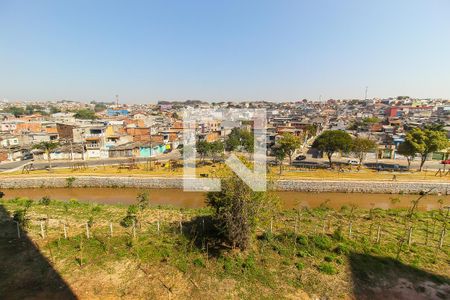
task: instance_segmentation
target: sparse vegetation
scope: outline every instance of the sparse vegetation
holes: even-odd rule
[[[400,257],[396,259],[398,240],[404,237],[404,219],[412,212],[407,210],[374,208],[370,211],[351,207],[344,207],[338,211],[328,209],[326,203],[317,209],[298,209],[280,212],[274,215],[273,222],[259,224],[254,231],[255,238],[245,251],[233,250],[218,239],[218,232],[212,228],[214,211],[210,208],[200,209],[178,209],[167,207],[147,206],[141,220],[141,226],[134,237],[129,230],[118,225],[125,215],[135,216],[139,210],[138,206],[132,211],[127,206],[86,204],[75,201],[64,202],[51,200],[48,205],[30,205],[29,199],[18,198],[9,200],[0,200],[0,206],[12,216],[14,212],[29,206],[27,211],[28,223],[23,229],[74,291],[85,297],[117,297],[124,295],[135,298],[157,298],[161,295],[171,294],[172,298],[206,297],[219,298],[235,296],[239,298],[283,298],[305,292],[310,295],[332,298],[342,298],[380,285],[387,290],[396,286],[399,277],[405,278],[417,285],[426,281],[434,282],[438,291],[445,284],[449,284],[450,265],[448,259],[450,252],[447,235],[443,247],[439,248],[441,230],[449,222],[445,208],[429,212],[413,211],[413,218],[407,220],[414,223],[413,241],[403,245]],[[10,287],[15,277],[10,274],[0,273],[0,290],[6,286]],[[8,226],[1,226],[0,230],[12,241],[16,240],[14,230],[8,232]],[[39,223],[46,218],[46,239],[41,239]],[[61,222],[67,225],[68,239],[64,238]],[[90,238],[86,238],[86,219],[89,225]],[[377,227],[382,224],[380,237],[377,242]],[[113,224],[114,234],[110,236],[109,223]],[[347,228],[352,221],[352,233],[350,237]],[[375,278],[367,283],[364,278]],[[115,278],[105,282],[104,278]]]

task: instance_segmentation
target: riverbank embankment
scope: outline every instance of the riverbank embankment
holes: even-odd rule
[[[450,183],[425,181],[418,182],[392,181],[357,181],[335,180],[301,180],[293,179],[291,180],[278,180],[274,182],[276,190],[283,191],[314,192],[370,193],[417,194],[423,191],[431,191],[432,194],[437,194],[450,195]],[[0,188],[5,189],[36,188],[88,187],[146,188],[171,189],[183,189],[183,178],[177,177],[173,178],[161,177],[141,177],[119,176],[64,176],[58,177],[53,176],[49,177],[22,177],[0,178]]]

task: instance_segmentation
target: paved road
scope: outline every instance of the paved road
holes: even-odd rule
[[[377,163],[387,165],[397,165],[407,167],[407,161],[405,160],[380,159],[378,161],[375,159],[366,159],[363,164],[375,164]],[[424,170],[437,170],[444,167],[439,161],[426,161],[424,166]],[[307,160],[308,161],[324,163],[328,163],[328,159],[324,158],[319,159],[315,159],[308,157]],[[420,161],[421,160],[417,159],[411,163],[411,170],[419,169]],[[333,158],[333,161],[336,162],[346,163],[350,158],[341,158],[339,159]]]
[[[69,161],[58,161],[56,160],[52,161],[52,168],[68,168],[72,167],[73,163],[79,162],[83,162],[90,166],[116,165],[127,161],[129,158],[112,158],[108,159],[101,159],[89,160],[81,161],[83,160]],[[0,164],[0,172],[12,171],[17,169],[21,170],[23,166],[29,163],[33,162],[35,169],[45,169],[48,165],[48,161],[34,161],[29,160],[25,161],[20,161],[4,163]],[[167,154],[163,154],[153,158],[162,161],[173,159],[179,159],[180,155],[179,151],[174,151]],[[136,161],[143,162],[147,161],[149,158],[136,158]]]
[[[91,166],[114,165],[119,164],[127,160],[127,158],[111,158],[109,159],[101,159],[81,161],[75,161],[78,162],[84,162]],[[22,161],[3,163],[0,164],[0,172],[9,171],[22,168],[22,166],[31,162],[31,160],[26,161]],[[166,154],[162,154],[154,158],[163,161],[171,159],[181,159],[180,151],[176,150]],[[377,163],[388,165],[398,165],[406,167],[407,165],[406,160],[400,160],[380,159]],[[52,161],[52,166],[55,168],[69,168],[73,165],[74,161]],[[444,166],[438,161],[427,161],[425,164],[424,169],[431,170],[437,170]],[[302,162],[317,163],[326,163],[329,161],[325,158],[317,159],[307,155],[307,159]],[[48,165],[48,161],[34,161],[34,165],[36,169],[45,169]],[[417,160],[412,162],[411,167],[413,169],[418,169],[420,162]],[[333,158],[333,161],[346,163],[349,158],[341,158],[339,159]],[[378,161],[372,159],[367,159],[364,163],[374,164]],[[137,161],[147,161],[149,158],[136,158]],[[268,158],[268,161],[273,160],[273,158]]]

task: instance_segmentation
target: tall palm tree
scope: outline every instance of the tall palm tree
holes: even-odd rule
[[[52,142],[44,141],[38,144],[34,145],[34,147],[32,148],[43,150],[47,155],[48,160],[49,164],[49,168],[50,172],[52,170],[51,159],[51,154],[59,145],[60,144],[56,142]]]

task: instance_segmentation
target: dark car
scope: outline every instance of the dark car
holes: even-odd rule
[[[33,159],[33,154],[31,153],[27,153],[22,156],[22,160],[28,160]]]
[[[298,156],[293,160],[298,161],[302,161],[306,159],[306,156],[304,155],[300,155]]]

